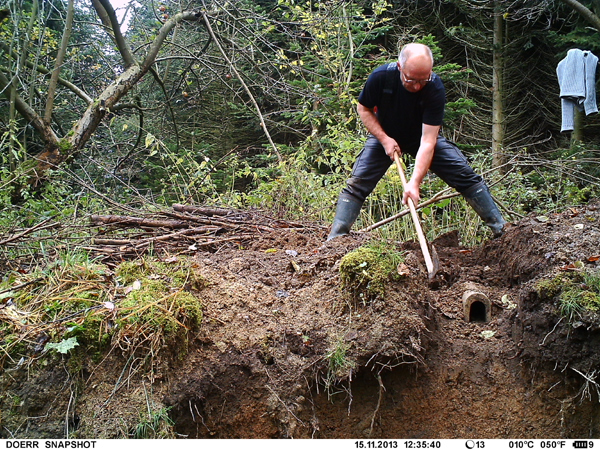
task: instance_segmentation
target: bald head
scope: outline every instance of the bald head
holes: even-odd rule
[[[423,44],[415,43],[411,43],[403,46],[399,55],[399,62],[401,67],[421,71],[431,71],[433,66],[433,56],[430,48]]]

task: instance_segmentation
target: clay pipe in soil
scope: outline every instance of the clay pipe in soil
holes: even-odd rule
[[[438,264],[437,255],[434,248],[432,252],[435,258],[435,263],[430,254],[428,245],[422,229],[418,215],[412,198],[408,197],[408,204],[418,237],[420,246],[424,257],[428,273],[429,280],[433,280],[437,272],[439,263]],[[398,153],[394,153],[394,159],[401,179],[403,191],[406,189],[407,180],[402,167],[402,164],[399,158]]]

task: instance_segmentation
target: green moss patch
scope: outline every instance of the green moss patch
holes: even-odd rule
[[[144,259],[139,261],[124,263],[118,268],[116,275],[125,287],[126,297],[119,305],[116,320],[119,340],[146,347],[155,352],[169,344],[184,344],[177,346],[180,356],[187,350],[187,333],[200,325],[203,316],[201,300],[191,292],[198,291],[206,286],[206,281],[196,274],[190,261],[174,259],[167,261],[155,259]]]
[[[90,261],[87,254],[71,252],[66,254],[42,271],[24,276],[8,277],[0,288],[5,291],[16,285],[27,285],[26,289],[5,292],[0,324],[0,363],[40,354],[45,351],[49,354],[61,353],[75,356],[80,354],[99,359],[107,348],[117,346],[122,350],[145,351],[153,357],[167,349],[177,349],[172,355],[181,356],[187,352],[188,335],[201,324],[203,316],[200,292],[207,284],[196,272],[193,261],[186,258],[171,258],[164,260],[153,258],[124,263],[114,272],[106,266]]]
[[[552,279],[539,282],[536,287],[539,295],[543,299],[557,299],[560,314],[572,321],[575,316],[579,315],[585,312],[596,312],[600,311],[600,271],[596,270],[586,270],[581,263],[580,270],[562,273]]]
[[[404,262],[404,253],[396,251],[390,243],[375,241],[347,254],[342,258],[339,269],[342,287],[351,293],[352,298],[366,302],[379,298],[384,299],[387,285],[390,281],[400,280],[400,276],[397,270],[398,264]]]

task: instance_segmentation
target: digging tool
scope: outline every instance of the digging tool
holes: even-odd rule
[[[432,249],[433,259],[430,254],[428,244],[423,232],[417,212],[412,198],[408,197],[408,204],[410,211],[417,233],[420,245],[425,261],[428,273],[429,280],[433,280],[439,268],[439,263],[435,249],[432,245]],[[403,192],[406,188],[407,181],[398,153],[394,153],[394,159],[401,179]]]

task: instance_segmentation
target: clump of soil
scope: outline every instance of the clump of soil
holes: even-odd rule
[[[189,352],[183,357],[163,358],[162,364],[149,377],[140,355],[122,355],[116,347],[102,361],[81,360],[78,367],[65,356],[50,367],[36,366],[34,373],[12,367],[3,374],[2,437],[125,437],[134,435],[141,416],[151,411],[168,411],[173,437],[210,438],[568,438],[600,436],[599,409],[595,379],[600,343],[598,321],[594,314],[570,320],[560,315],[556,301],[539,295],[538,283],[570,270],[599,270],[596,256],[600,251],[600,209],[598,203],[541,218],[531,216],[509,226],[503,236],[473,250],[460,247],[457,231],[435,240],[441,270],[430,284],[417,242],[388,242],[389,247],[406,253],[401,277],[390,277],[384,295],[364,301],[341,287],[339,268],[342,257],[369,241],[369,235],[352,234],[323,244],[326,229],[264,231],[243,247],[226,245],[215,251],[198,251],[194,256],[196,271],[206,282],[197,299],[203,304],[203,323],[189,341]],[[463,305],[464,292],[477,292],[490,320]],[[177,348],[165,352],[177,355]]]

